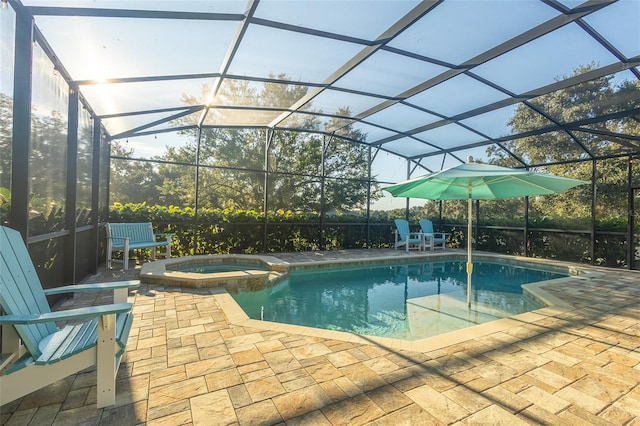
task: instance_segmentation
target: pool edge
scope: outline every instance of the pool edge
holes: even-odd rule
[[[486,253],[476,254],[476,260],[501,260],[523,262],[547,267],[552,266],[562,269],[573,275],[542,282],[522,285],[527,294],[546,305],[536,310],[441,334],[412,341],[379,336],[359,335],[348,332],[330,330],[251,319],[224,288],[219,288],[213,295],[231,325],[329,339],[361,344],[372,344],[396,350],[410,350],[418,352],[432,351],[486,336],[536,322],[565,313],[574,309],[572,305],[546,291],[544,287],[552,284],[601,276],[603,272],[597,271],[596,267],[577,265],[559,261]],[[430,260],[446,257],[464,257],[462,253],[446,252],[420,256],[410,256],[376,257],[354,260],[337,260],[287,263],[289,268],[294,269],[318,266],[325,267],[366,264],[370,263],[407,261],[425,258]]]

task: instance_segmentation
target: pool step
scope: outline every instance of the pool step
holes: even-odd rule
[[[407,303],[407,321],[410,332],[414,339],[429,337],[474,325],[489,322],[501,318],[509,317],[515,315],[508,310],[502,307],[520,303],[521,295],[509,293],[499,293],[495,291],[491,301],[485,300],[472,301],[470,310],[467,305],[466,294],[462,291],[450,293],[433,295],[409,299]],[[490,306],[490,302],[501,306]]]

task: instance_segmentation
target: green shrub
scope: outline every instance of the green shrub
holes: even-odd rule
[[[366,214],[340,213],[323,218],[322,235],[320,217],[314,213],[299,212],[280,210],[267,212],[266,248],[265,243],[264,213],[252,210],[203,208],[198,211],[198,228],[194,229],[196,218],[194,209],[171,206],[114,203],[110,210],[110,222],[152,222],[157,233],[174,233],[172,252],[178,256],[197,254],[282,252],[317,250],[322,246],[329,250],[361,248],[384,248],[393,246],[395,225],[392,220],[399,216],[385,212],[372,212],[369,219],[369,242],[367,246],[367,224]],[[588,234],[569,231],[587,231],[590,227],[590,219],[557,219],[546,217],[529,221],[528,248],[529,256],[579,262],[591,263]],[[474,247],[478,250],[517,255],[525,255],[523,229],[523,220],[515,218],[505,219],[493,218],[480,224]],[[618,219],[607,219],[596,223],[596,239],[594,264],[610,266],[624,266],[626,259],[626,222]],[[467,248],[467,225],[457,220],[433,220],[436,231],[448,232],[448,247]],[[512,227],[517,229],[503,229],[499,226]],[[417,229],[417,224],[412,222],[413,228]],[[548,228],[559,232],[548,232]],[[143,251],[142,256],[150,254]]]

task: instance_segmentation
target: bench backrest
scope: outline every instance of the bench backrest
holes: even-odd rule
[[[0,225],[0,305],[4,313],[11,315],[32,314],[39,314],[51,312],[50,308],[38,277],[37,273],[24,242],[19,232]],[[35,356],[40,355],[38,344],[43,338],[58,330],[52,322],[32,325],[16,325],[15,328],[23,343],[30,353]]]
[[[107,223],[107,236],[112,237],[123,238],[128,237],[130,243],[143,242],[155,242],[155,237],[153,232],[152,223],[149,222],[145,223]],[[116,241],[117,244],[121,244],[123,241]]]

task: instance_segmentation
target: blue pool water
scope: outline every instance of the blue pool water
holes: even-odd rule
[[[511,265],[482,262],[474,263],[472,299],[472,309],[467,308],[466,261],[451,260],[440,262],[405,263],[392,265],[337,268],[324,268],[292,271],[287,279],[273,287],[255,291],[235,293],[231,295],[250,318],[361,334],[413,340],[443,333],[537,309],[543,305],[524,295],[520,285],[567,276],[563,274]]]
[[[231,272],[244,271],[249,269],[254,270],[261,270],[268,271],[271,269],[263,265],[234,262],[207,262],[181,265],[171,270],[176,270],[181,272],[194,273],[200,273],[205,274],[214,273]]]

